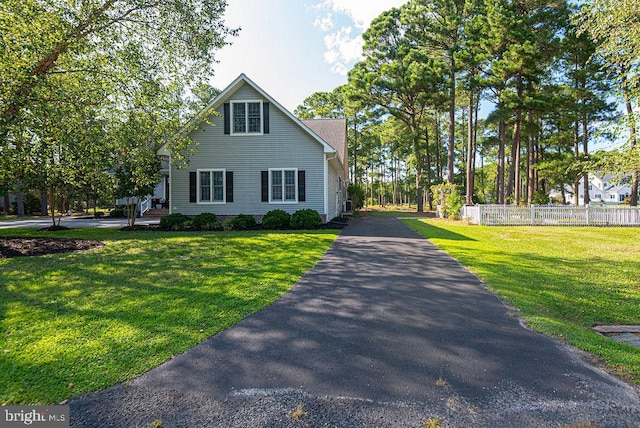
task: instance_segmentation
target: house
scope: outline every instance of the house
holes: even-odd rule
[[[158,153],[161,157],[169,156],[168,177],[162,183],[157,196],[164,195],[171,213],[180,213],[192,216],[205,212],[211,212],[222,218],[242,214],[254,215],[259,221],[264,214],[275,209],[281,209],[290,213],[303,209],[316,209],[325,223],[341,215],[345,206],[348,171],[347,162],[346,119],[299,120],[245,75],[241,74],[211,102],[204,111],[214,111],[218,113],[202,119],[189,136],[198,143],[196,153],[190,157],[188,167],[180,169],[171,162],[170,155],[163,147]]]
[[[621,204],[627,202],[631,194],[630,180],[630,176],[623,177],[621,181],[612,174],[599,172],[594,174],[589,174],[589,201],[592,203]],[[565,188],[565,203],[570,204],[574,204],[574,190],[573,186],[566,185]],[[584,193],[583,178],[581,178],[579,184],[578,201],[579,205],[584,205]],[[554,189],[549,196],[553,199],[560,196],[560,192]]]

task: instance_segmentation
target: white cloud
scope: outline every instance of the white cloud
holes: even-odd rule
[[[398,7],[407,2],[407,0],[325,0],[315,7],[320,10],[325,10],[329,9],[333,11],[347,16],[351,18],[357,29],[365,30],[370,25],[371,21],[385,11],[394,7]]]
[[[339,62],[332,64],[331,70],[333,73],[338,75],[345,76],[348,74],[349,70],[345,65]]]
[[[340,62],[348,63],[356,61],[360,59],[362,50],[363,43],[361,37],[352,37],[352,27],[344,27],[337,31],[324,36],[324,42],[327,49],[324,55],[325,59],[329,64],[333,64],[339,61]]]
[[[362,34],[369,26],[372,20],[385,11],[403,4],[408,0],[323,0],[310,8],[325,14],[322,18],[318,17],[314,22],[314,26],[326,34],[324,38],[325,48],[324,59],[331,67],[332,72],[342,75],[346,75],[350,67],[361,58],[363,45]],[[337,16],[345,18],[352,22],[352,26],[345,25],[336,31],[330,32],[334,27],[335,17],[331,12]]]
[[[334,26],[331,14],[328,14],[321,18],[320,17],[316,18],[313,24],[314,26],[324,32],[328,32]]]

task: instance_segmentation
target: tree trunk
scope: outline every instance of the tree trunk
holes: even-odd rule
[[[577,120],[574,123],[574,152],[576,160],[578,160],[580,155],[579,148],[579,124]],[[574,183],[574,205],[579,205],[579,189],[580,191],[579,183],[579,179],[580,178],[576,177],[576,181]]]
[[[517,110],[514,126],[509,168],[506,192],[506,196],[513,196],[513,203],[517,206],[520,195],[519,188],[520,173],[519,175],[520,155],[520,117],[521,113]]]
[[[588,124],[586,112],[586,106],[584,110],[583,108],[582,121],[583,133],[582,137],[583,143],[583,153],[586,160],[588,156],[588,141],[589,137],[588,128]],[[590,201],[589,188],[589,178],[587,173],[584,173],[582,177],[583,179],[584,205],[589,205]],[[586,103],[583,99],[583,105]]]
[[[499,126],[498,134],[499,132],[498,160],[497,158],[497,203],[504,205],[505,203],[505,183],[504,176],[505,164],[504,166],[505,158],[506,130],[506,125],[504,119],[500,118],[498,126]]]
[[[521,162],[521,149],[520,130],[520,126],[517,127],[518,136],[516,141],[514,141],[514,146],[516,146],[514,162],[514,193],[513,191],[514,199],[514,205],[519,205],[521,197],[522,183],[520,166]]]
[[[534,201],[534,197],[536,189],[536,181],[535,166],[536,162],[535,155],[535,139],[533,135],[529,135],[527,139],[527,180],[526,184],[527,194],[527,202],[530,206]],[[533,123],[532,117],[532,113],[528,113],[528,119],[529,123]]]
[[[456,85],[455,72],[456,64],[455,59],[452,54],[450,61],[450,67],[449,71],[450,75],[449,90],[449,127],[448,144],[447,167],[447,181],[452,184],[454,180],[454,168],[455,146],[455,121],[456,99]]]
[[[40,192],[41,209],[40,214],[44,216],[48,216],[48,199],[47,192],[46,188],[42,188]]]
[[[24,217],[25,215],[24,202],[24,195],[22,191],[22,187],[20,182],[16,182],[16,206],[17,216],[20,217]]]
[[[429,139],[428,126],[425,126],[425,135],[426,157],[426,187],[425,185],[427,196],[427,200],[429,212],[433,210],[433,204],[431,194],[431,187],[432,183],[431,176],[431,153],[429,145]]]
[[[413,140],[414,155],[416,159],[416,190],[417,212],[424,212],[423,188],[422,175],[422,164],[420,152],[420,140],[417,132],[413,132]]]
[[[435,155],[436,159],[436,170],[438,182],[443,182],[443,171],[441,147],[442,143],[440,137],[440,113],[436,111],[435,122],[435,147],[436,151]]]
[[[358,139],[357,124],[356,115],[354,115],[354,128],[353,151],[353,163],[352,182],[361,185],[362,183],[361,177],[357,175],[358,151],[357,149],[358,145]]]
[[[635,121],[633,115],[633,111],[627,81],[626,74],[623,74],[622,83],[623,94],[624,96],[630,136],[629,137],[629,145],[631,150],[633,150],[637,143]],[[638,205],[639,175],[637,170],[632,170],[631,185],[630,206],[635,207]]]
[[[474,184],[473,175],[473,168],[472,164],[475,157],[475,154],[473,138],[473,93],[470,92],[468,103],[468,119],[467,123],[468,127],[467,132],[467,148],[466,171],[466,189],[465,202],[468,206],[473,204],[473,188]]]

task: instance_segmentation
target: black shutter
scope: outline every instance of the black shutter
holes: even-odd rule
[[[196,173],[197,172],[193,171],[189,173],[189,203],[193,203],[197,202],[197,186]]]
[[[232,203],[233,201],[233,172],[231,171],[227,171],[226,174],[226,202],[228,203]]]
[[[305,175],[305,171],[303,170],[299,170],[298,173],[298,201],[301,202],[305,202],[306,200],[306,190]]]
[[[269,103],[264,101],[263,106],[263,133],[265,134],[269,134]]]
[[[269,195],[268,182],[268,171],[261,171],[261,198],[262,202],[268,202]]]
[[[224,134],[230,134],[230,104],[228,103],[224,103],[223,108],[224,130]]]

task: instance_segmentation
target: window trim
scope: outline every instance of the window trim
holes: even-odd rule
[[[230,135],[237,135],[241,136],[254,135],[264,135],[264,104],[263,100],[229,100],[230,108],[229,106],[230,128]],[[259,104],[260,114],[259,124],[260,124],[260,132],[249,132],[249,113],[248,104],[255,103]],[[236,132],[234,124],[234,104],[244,104],[245,108],[245,132]]]
[[[214,168],[205,168],[201,169],[196,169],[196,203],[204,205],[219,205],[226,204],[227,195],[226,182],[226,169]],[[214,200],[206,201],[202,201],[200,177],[202,172],[207,172],[211,174],[213,172],[222,172],[222,188],[223,192],[222,196],[222,200],[218,201],[212,201]],[[211,182],[210,196],[213,197],[213,179]]]
[[[268,168],[268,204],[299,204],[299,191],[298,172],[298,168]],[[286,192],[285,185],[286,187],[285,179],[284,175],[285,171],[293,171],[294,175],[295,200],[288,200],[284,199]],[[272,173],[276,171],[280,171],[282,176],[282,191],[283,199],[279,200],[274,200],[273,196]]]

